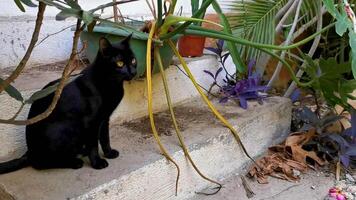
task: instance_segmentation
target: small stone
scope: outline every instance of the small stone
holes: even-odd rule
[[[315,187],[317,186],[313,185],[312,184],[311,189],[315,190],[317,188]]]
[[[298,170],[293,169],[293,176],[298,177],[301,175],[301,172]]]
[[[349,192],[355,194],[356,194],[356,186],[350,186],[347,188],[347,192]]]
[[[353,200],[354,198],[353,194],[352,194],[348,192],[345,192],[343,193],[347,200]]]
[[[337,182],[336,187],[337,188],[341,190],[342,190],[347,187],[346,181],[344,180]]]
[[[347,174],[345,175],[347,180],[353,183],[354,181],[355,183],[355,179],[349,174]]]

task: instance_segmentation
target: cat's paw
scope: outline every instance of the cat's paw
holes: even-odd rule
[[[71,164],[71,168],[74,169],[78,169],[83,167],[83,161],[82,160],[78,158],[79,159],[75,159]]]
[[[96,159],[95,161],[91,163],[93,168],[96,169],[102,169],[107,167],[108,166],[108,162],[104,159]]]
[[[104,156],[109,159],[113,159],[118,157],[119,155],[119,151],[118,151],[114,149],[112,149],[112,150],[106,153],[104,153]]]

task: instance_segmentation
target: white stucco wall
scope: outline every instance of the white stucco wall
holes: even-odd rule
[[[0,6],[1,10],[0,15],[0,68],[14,67],[18,64],[25,52],[30,41],[34,26],[37,12],[37,8],[26,7],[26,12],[24,13],[20,11],[12,0],[0,0]],[[29,65],[51,63],[67,59],[69,55],[72,42],[72,31],[68,29],[60,33],[50,37],[34,49],[33,53],[29,61]],[[59,11],[55,8],[51,7],[47,7],[45,14],[45,18],[39,39],[39,41],[48,35],[55,33],[70,25],[75,24],[75,19],[69,19],[66,21],[55,21],[55,16]],[[143,18],[151,17],[150,11],[144,0],[141,0],[120,5],[120,9],[123,15],[132,17]],[[99,5],[110,2],[110,0],[78,0],[84,9],[89,9],[97,7]],[[183,13],[190,13],[190,1],[186,0],[179,0],[176,8],[183,7]],[[108,15],[112,13],[112,8],[105,9],[104,15]]]

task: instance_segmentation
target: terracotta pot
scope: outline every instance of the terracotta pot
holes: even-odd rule
[[[182,36],[178,41],[178,50],[182,57],[198,57],[203,55],[204,46],[205,42],[205,37],[198,36],[186,35],[187,36]]]

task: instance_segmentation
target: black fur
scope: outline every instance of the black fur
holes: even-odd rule
[[[110,146],[109,131],[109,118],[113,111],[119,104],[124,94],[123,81],[132,79],[136,74],[136,60],[133,53],[130,48],[129,43],[131,36],[129,36],[118,44],[112,44],[105,38],[100,39],[99,50],[96,59],[92,64],[82,71],[80,76],[70,83],[66,85],[55,109],[49,117],[37,123],[26,126],[26,140],[28,148],[27,152],[23,157],[4,163],[0,163],[0,174],[14,171],[29,165],[37,169],[60,168],[71,168],[76,169],[83,167],[83,162],[77,155],[88,156],[92,167],[96,169],[101,169],[108,166],[108,162],[99,156],[98,147],[99,142],[106,158],[115,158],[119,156],[119,152]],[[31,107],[28,118],[33,117],[45,111],[52,101],[54,93],[34,102]],[[50,83],[45,87],[55,84],[57,80]]]

